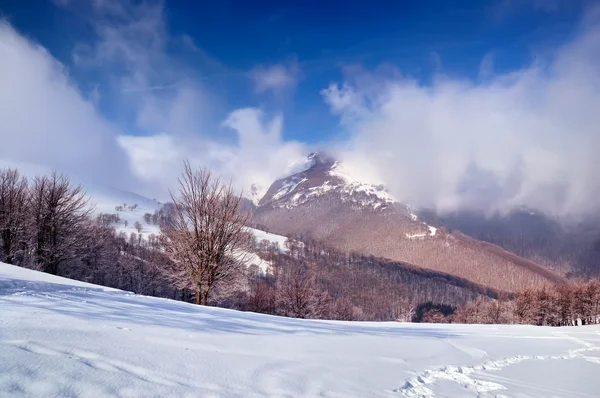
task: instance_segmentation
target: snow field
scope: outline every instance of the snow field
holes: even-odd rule
[[[597,372],[600,368],[600,328],[595,326],[558,328],[486,325],[444,325],[300,320],[199,306],[168,300],[135,295],[126,292],[60,278],[0,263],[0,397],[86,397],[109,396],[132,397],[403,397],[550,397],[592,397],[600,387]],[[541,370],[547,373],[543,383],[540,379]]]

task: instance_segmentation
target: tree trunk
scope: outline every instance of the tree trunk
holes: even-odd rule
[[[201,303],[201,289],[199,284],[198,284],[196,292],[196,304],[200,305]]]

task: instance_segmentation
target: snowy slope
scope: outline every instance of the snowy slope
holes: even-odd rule
[[[288,239],[287,237],[267,232],[253,228],[248,228],[249,231],[253,233],[256,238],[257,244],[264,240],[268,241],[271,244],[277,244],[280,251],[284,252],[288,252],[287,243]]]
[[[141,234],[143,239],[147,239],[151,234],[160,235],[160,230],[159,225],[148,223],[144,220],[144,214],[148,213],[152,214],[161,208],[162,204],[156,200],[150,199],[134,193],[95,185],[86,185],[86,191],[94,208],[96,214],[118,214],[120,221],[113,225],[117,233],[125,232],[128,237],[131,233],[139,234],[134,225],[137,221],[142,225]],[[255,236],[257,244],[266,239],[271,243],[277,243],[281,251],[287,251],[286,245],[287,237],[269,233],[253,228],[247,228]],[[271,265],[268,261],[261,259],[256,253],[246,253],[245,258],[249,265],[256,265],[262,273],[266,273],[270,269]],[[114,208],[117,206],[123,207],[118,211]],[[136,205],[134,209],[129,208],[134,205]]]
[[[338,196],[342,201],[368,209],[383,209],[397,201],[390,195],[382,184],[376,183],[369,179],[359,167],[353,166],[347,162],[341,162],[324,153],[312,153],[302,162],[295,163],[289,167],[283,177],[274,182],[259,203],[259,207],[268,204],[275,207],[286,208],[293,208],[299,206],[319,197],[332,194]]]
[[[157,235],[161,232],[159,226],[147,223],[144,219],[144,214],[148,213],[152,214],[161,208],[163,204],[155,200],[130,192],[94,185],[85,185],[86,192],[90,199],[90,203],[94,206],[95,214],[118,214],[120,219],[119,223],[114,226],[117,233],[124,232],[128,235],[133,232],[137,234],[137,231],[134,226],[135,222],[139,222],[142,226],[141,234],[145,239],[151,234]],[[288,239],[283,236],[265,232],[254,228],[247,229],[256,236],[257,243],[266,240],[272,243],[277,243],[281,251],[286,251],[286,243]],[[137,205],[135,209],[130,210],[127,206]],[[124,208],[119,211],[115,210],[116,205]],[[124,225],[127,220],[127,226]]]
[[[204,308],[184,303],[135,295],[120,291],[63,279],[0,263],[0,397],[87,397],[110,396],[135,397],[338,397],[594,397],[600,389],[600,331],[599,327],[551,328],[521,326],[445,325],[316,321],[298,320],[212,308]]]
[[[147,213],[153,214],[162,207],[162,203],[131,192],[90,184],[86,184],[85,187],[87,194],[90,198],[90,203],[94,206],[95,214],[118,214],[120,219],[119,223],[114,226],[117,233],[124,232],[128,236],[132,233],[138,233],[134,226],[135,222],[139,222],[142,225],[141,234],[143,238],[147,238],[150,234],[159,235],[159,226],[148,223],[144,220],[144,214]],[[116,206],[124,206],[120,212],[115,209]],[[131,210],[127,207],[137,205],[135,209]]]
[[[331,169],[328,173],[329,175],[340,178],[341,180],[345,182],[345,191],[350,194],[357,192],[361,192],[375,197],[386,203],[393,203],[398,201],[390,194],[389,194],[382,184],[376,184],[360,174],[356,167],[353,167],[349,164],[336,161]]]

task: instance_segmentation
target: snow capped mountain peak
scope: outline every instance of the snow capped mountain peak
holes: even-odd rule
[[[360,207],[368,208],[373,210],[385,208],[396,201],[387,191],[383,185],[370,182],[361,172],[359,167],[341,161],[326,153],[320,152],[315,152],[308,155],[305,161],[295,163],[286,170],[286,176],[274,182],[265,195],[259,202],[259,206],[268,205],[289,208],[305,203],[312,199],[326,195],[336,195],[344,202]]]
[[[291,164],[287,167],[282,175],[282,179],[283,178],[296,174],[300,173],[309,169],[315,165],[315,159],[309,155],[307,158],[301,161],[295,162]]]

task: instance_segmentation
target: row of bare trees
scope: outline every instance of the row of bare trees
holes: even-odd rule
[[[42,270],[50,273],[142,293],[194,301],[199,304],[218,305],[296,317],[376,320],[409,319],[415,303],[427,300],[445,301],[456,305],[484,294],[459,284],[436,283],[437,275],[421,275],[416,271],[367,256],[343,253],[300,237],[301,243],[292,239],[285,253],[265,242],[257,247],[262,257],[271,264],[271,271],[266,276],[247,267],[247,260],[257,248],[253,237],[245,228],[249,221],[249,214],[243,211],[241,196],[235,193],[231,185],[223,184],[206,169],[195,170],[186,162],[184,172],[179,181],[179,188],[172,196],[172,203],[161,210],[160,219],[161,234],[143,239],[141,234],[117,234],[113,226],[120,221],[119,215],[101,214],[94,217],[82,188],[69,182],[65,176],[57,174],[27,180],[15,170],[3,170],[0,176],[0,261]]]
[[[265,241],[258,244],[247,230],[250,215],[244,210],[242,198],[230,184],[224,184],[207,169],[194,170],[187,162],[177,191],[172,194],[172,202],[157,214],[162,234],[145,238],[139,233],[116,233],[114,226],[119,220],[118,215],[94,215],[82,187],[72,184],[65,175],[55,174],[27,179],[13,169],[0,169],[0,261],[41,270],[45,272],[140,293],[232,308],[293,317],[350,320],[411,320],[431,322],[482,323],[523,323],[541,325],[564,325],[597,323],[600,315],[600,282],[530,288],[512,296],[456,277],[358,253],[347,253],[301,236],[289,240],[285,250]],[[266,274],[248,266],[248,260],[257,253],[270,269]]]
[[[246,259],[253,247],[253,237],[244,230],[250,214],[240,211],[241,197],[235,193],[231,185],[222,184],[208,169],[194,170],[186,163],[178,191],[172,195],[173,203],[156,216],[161,220],[161,236],[142,239],[140,222],[135,223],[138,234],[127,235],[115,233],[114,224],[119,222],[119,216],[103,214],[94,217],[92,207],[81,186],[72,184],[65,175],[55,173],[30,179],[23,176],[15,169],[0,169],[0,261],[39,270],[56,275],[60,275],[149,294],[157,294],[176,297],[179,290],[184,299],[189,291],[194,291],[197,304],[207,304],[212,293],[218,288],[221,295],[229,288],[234,290],[247,275],[245,268]]]
[[[60,266],[83,255],[90,236],[90,218],[92,210],[81,187],[71,184],[66,176],[54,173],[47,176],[36,177],[31,181],[20,175],[16,169],[2,169],[0,173],[0,233],[1,239],[0,260],[12,264],[29,266],[53,274],[58,274]]]
[[[481,298],[467,303],[456,310],[453,309],[444,313],[439,306],[434,306],[424,313],[421,321],[439,323],[466,323],[473,324],[477,323],[496,324],[529,324],[543,326],[569,326],[593,324],[600,323],[600,281],[593,280],[589,282],[566,285],[551,285],[540,288],[530,288],[516,294],[514,298],[506,297],[495,300]]]
[[[116,233],[114,224],[119,221],[118,215],[101,214],[94,216],[93,209],[81,186],[71,183],[65,175],[55,173],[30,179],[23,176],[15,169],[0,169],[0,261],[53,274],[139,293],[174,297],[178,293],[163,274],[170,261],[160,249],[159,238],[152,236],[145,240],[138,234]]]
[[[239,301],[240,309],[279,315],[307,318],[322,318],[344,320],[388,321],[393,320],[412,321],[420,303],[431,301],[456,307],[481,297],[498,297],[498,292],[457,278],[383,259],[358,253],[347,253],[333,249],[325,244],[302,237],[288,240],[285,250],[265,241],[258,243],[259,255],[270,264],[270,272],[266,274],[255,273],[250,276],[250,291],[245,293],[245,301]]]
[[[193,290],[198,304],[207,304],[211,294],[215,288],[233,285],[237,279],[245,277],[245,260],[253,245],[253,237],[244,230],[250,214],[240,211],[241,197],[235,193],[231,185],[222,184],[208,169],[194,170],[187,161],[178,192],[172,195],[173,204],[167,207],[169,215],[159,214],[161,222],[161,235],[144,241],[140,234],[142,227],[138,221],[135,226],[139,234],[117,235],[113,226],[119,219],[118,215],[99,215],[93,218],[93,209],[81,186],[72,184],[65,175],[56,173],[31,179],[24,177],[15,169],[0,169],[0,261],[41,270],[45,272],[133,290],[137,292],[156,293],[157,289],[170,295],[173,290]]]

